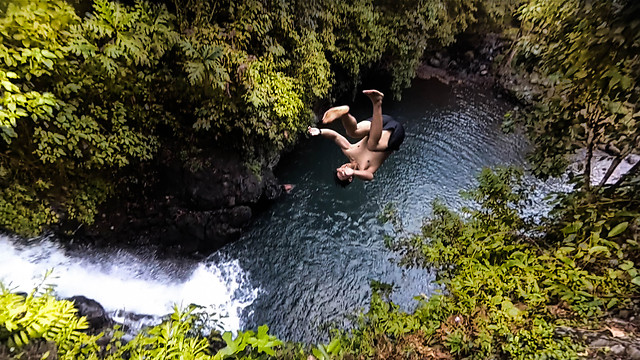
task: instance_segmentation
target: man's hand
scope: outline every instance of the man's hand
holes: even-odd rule
[[[308,127],[308,133],[312,136],[317,136],[319,135],[326,139],[332,140],[344,151],[349,149],[351,145],[348,140],[334,130],[326,128],[322,129],[319,129],[315,127]]]

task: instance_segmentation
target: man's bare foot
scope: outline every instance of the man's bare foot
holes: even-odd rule
[[[349,106],[345,105],[342,106],[334,107],[333,107],[326,111],[323,116],[322,121],[323,124],[327,124],[332,122],[336,119],[341,117],[349,113]]]
[[[375,103],[377,102],[381,102],[384,96],[384,94],[376,90],[372,90],[364,90],[363,93],[369,97],[371,101]]]

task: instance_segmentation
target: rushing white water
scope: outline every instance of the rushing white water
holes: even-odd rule
[[[44,238],[27,241],[0,235],[0,282],[12,290],[28,292],[41,283],[46,272],[52,269],[52,274],[46,279],[46,283],[54,285],[56,294],[62,298],[81,295],[97,300],[118,321],[127,322],[125,314],[145,314],[148,322],[172,312],[174,305],[185,307],[191,304],[199,305],[221,317],[220,321],[225,330],[235,331],[241,328],[240,312],[257,297],[259,290],[250,288],[246,277],[237,260],[216,263],[171,259],[158,259],[147,253],[139,254],[121,250],[115,251],[92,251],[72,252],[66,251],[52,239]],[[128,324],[134,327],[140,324]]]

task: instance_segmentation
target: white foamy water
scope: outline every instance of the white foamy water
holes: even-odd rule
[[[121,316],[128,313],[145,315],[156,318],[173,312],[174,304],[184,308],[190,304],[197,304],[217,314],[224,329],[234,331],[241,329],[240,312],[254,301],[258,294],[258,289],[252,289],[237,260],[212,263],[173,259],[161,260],[149,254],[137,254],[120,250],[111,251],[84,249],[76,254],[66,251],[54,241],[46,238],[26,241],[0,235],[0,281],[12,290],[28,292],[41,283],[46,272],[53,268],[53,274],[46,279],[46,283],[55,285],[55,292],[60,298],[82,295],[97,301],[118,321],[127,321]]]

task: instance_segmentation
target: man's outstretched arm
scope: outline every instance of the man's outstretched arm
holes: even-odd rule
[[[308,127],[308,131],[311,136],[316,136],[320,135],[328,139],[332,139],[342,150],[347,150],[351,145],[348,140],[341,135],[335,131],[330,129],[320,129],[313,127]]]

